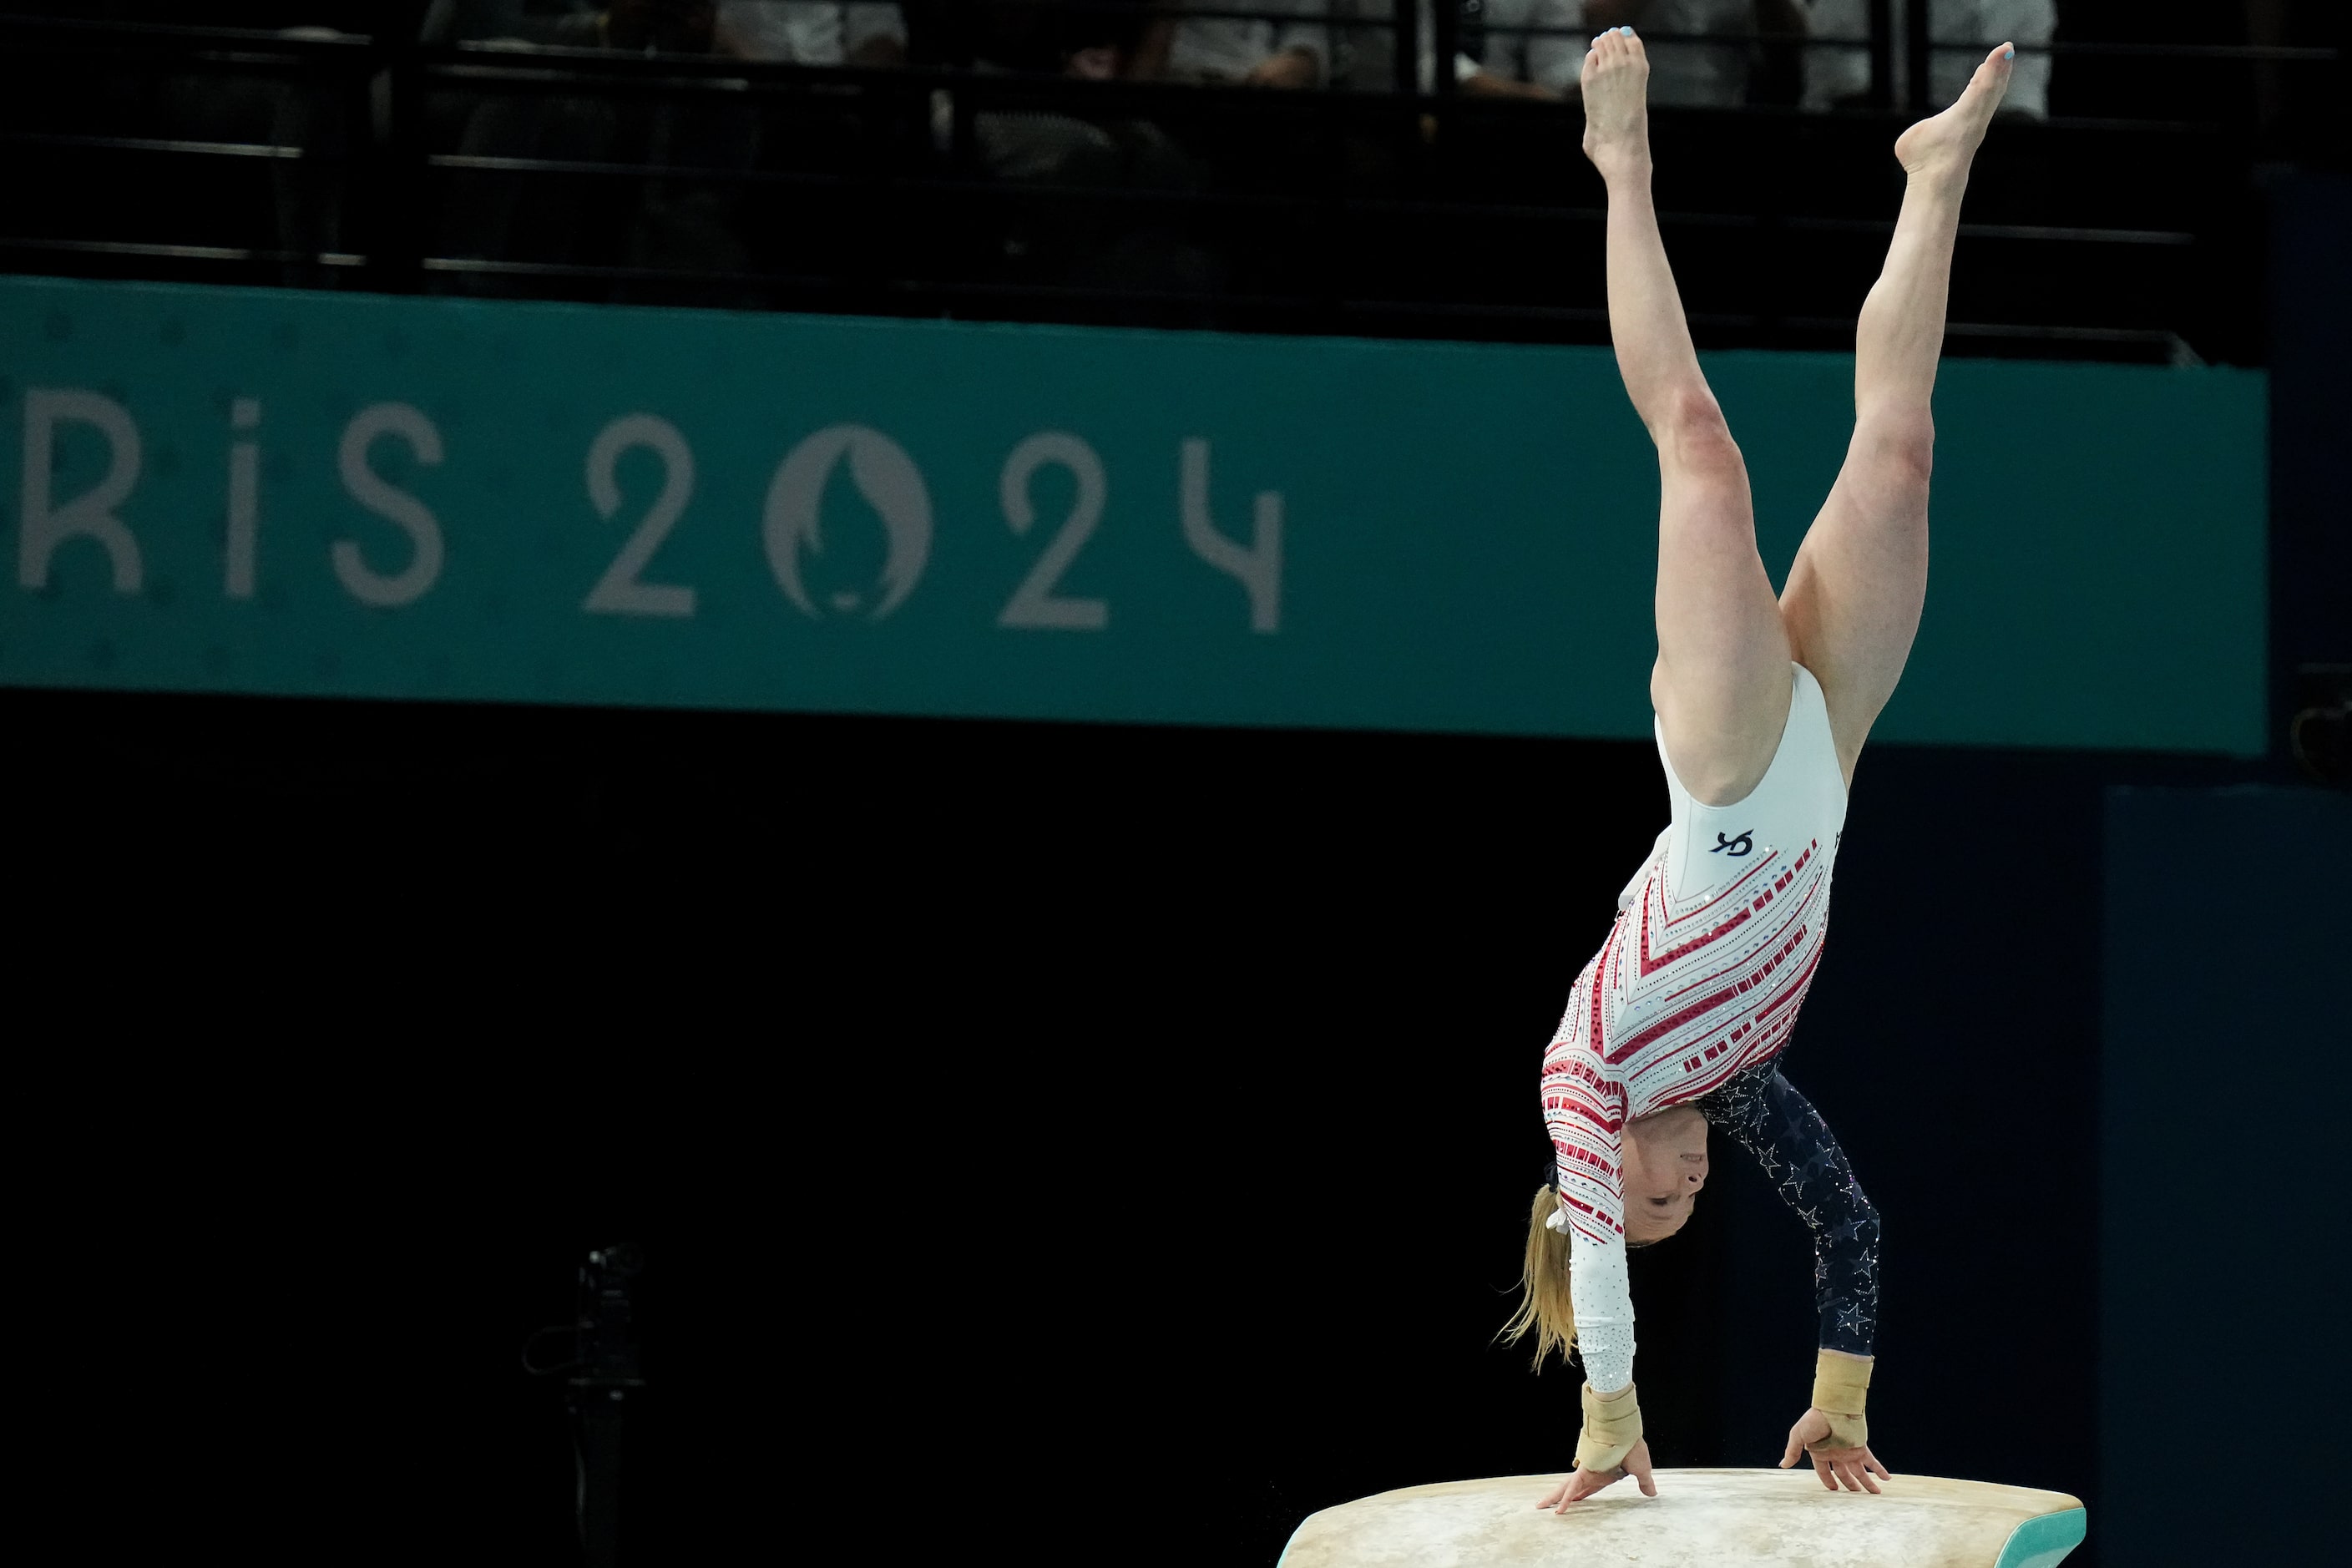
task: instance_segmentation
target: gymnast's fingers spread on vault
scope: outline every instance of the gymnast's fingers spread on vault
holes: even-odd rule
[[[1570,1489],[1574,1477],[1573,1471],[1560,1482],[1536,1505],[1538,1510],[1553,1508],[1564,1500]]]
[[[1839,1489],[1832,1463],[1824,1454],[1815,1453],[1811,1456],[1816,1473],[1825,1489],[1833,1492]]]
[[[1554,1511],[1561,1514],[1577,1502],[1598,1492],[1622,1477],[1624,1472],[1621,1469],[1598,1472],[1580,1468],[1571,1477],[1565,1495]]]
[[[1864,1447],[1862,1451],[1864,1464],[1872,1472],[1881,1479],[1892,1479],[1891,1474],[1882,1462],[1877,1459],[1873,1452]]]

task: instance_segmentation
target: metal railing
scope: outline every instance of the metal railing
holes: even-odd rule
[[[1594,268],[1599,193],[1574,155],[1575,107],[1462,94],[1451,70],[1416,79],[1416,48],[1396,47],[1391,91],[1307,93],[992,68],[968,28],[889,68],[762,61],[695,54],[423,40],[415,6],[390,4],[374,33],[301,33],[0,16],[0,50],[64,70],[150,84],[163,79],[265,84],[279,116],[268,134],[44,118],[37,104],[0,110],[0,135],[22,170],[49,171],[48,201],[8,205],[53,220],[0,236],[0,264],[34,268],[236,276],[331,287],[529,292],[821,309],[1551,340],[1596,338],[1604,323]],[[2150,213],[1992,212],[1962,231],[1969,246],[2006,250],[1994,272],[2082,271],[2098,289],[2027,291],[2004,310],[1955,310],[1955,346],[2179,360],[2205,351],[2243,358],[2253,327],[2211,317],[2252,266],[2240,206],[2208,199],[2244,169],[2244,127],[2062,118],[2005,132],[2013,159],[2086,170],[2125,144],[2189,169],[2196,201]],[[1719,341],[1827,344],[1850,329],[1850,314],[1806,292],[1813,269],[1865,251],[1892,226],[1884,179],[1861,184],[1851,211],[1808,210],[1821,193],[1802,187],[1661,191],[1671,242],[1749,267],[1752,288],[1687,284],[1695,327]],[[696,203],[757,230],[795,206],[897,235],[897,244],[728,238],[684,259],[656,245],[578,248],[456,242],[452,209],[562,187],[574,209],[678,213]],[[1661,114],[1661,135],[1706,158],[1802,167],[1808,155],[1885,143],[1885,110],[1866,105],[1836,116],[1781,110]],[[1185,184],[1101,177],[1014,179],[989,167],[986,142],[1025,121],[1159,139],[1209,174]],[[103,161],[164,192],[230,168],[263,172],[268,199],[245,189],[248,233],[206,216],[179,233],[74,221],[73,170]],[[670,127],[667,134],[510,146],[450,128],[498,118],[544,124],[549,103]],[[731,116],[753,143],[778,120],[826,120],[842,156],[781,158],[677,132],[698,117]],[[1140,233],[1211,258],[1201,268],[1090,269],[1086,235],[1116,250]],[[1386,26],[1402,41],[1426,18],[1435,58],[1461,41],[1455,6],[1402,5],[1330,26]],[[1558,281],[1491,286],[1515,248],[1562,257]],[[2332,67],[2333,51],[2242,47],[2192,57]],[[1918,89],[1937,43],[1913,26],[1899,68]],[[2168,46],[2060,42],[2051,53],[2192,56]],[[1874,49],[1872,103],[1896,96],[1896,63],[1883,34]],[[1052,244],[1068,252],[1055,268],[1023,260]],[[1514,160],[1539,176],[1512,184]]]

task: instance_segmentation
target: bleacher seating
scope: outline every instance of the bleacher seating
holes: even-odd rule
[[[575,0],[64,5],[0,3],[0,137],[10,146],[10,199],[0,206],[0,264],[16,270],[773,309],[1541,342],[1603,340],[1600,184],[1580,153],[1577,104],[1464,90],[1454,75],[1304,91],[1117,76],[1097,80],[988,41],[984,21],[1086,7],[1150,22],[1155,0],[912,0],[907,46],[882,63],[817,65],[714,53],[700,33],[646,35],[669,48],[620,48]],[[2061,4],[2047,117],[1998,124],[1972,188],[1953,301],[1953,352],[2241,362],[2261,358],[2259,165],[2315,133],[2310,110],[2341,70],[2338,51],[2294,40],[2168,42],[2152,24],[2189,6],[2105,7]],[[1885,245],[1901,179],[1887,150],[1937,41],[1879,50],[1865,102],[1827,112],[1800,109],[1760,45],[1751,97],[1782,101],[1655,111],[1659,201],[1694,326],[1705,344],[1840,348]],[[1437,47],[1460,47],[1459,16],[1357,0],[1356,26],[1410,30],[1438,17]],[[1055,152],[1042,174],[1003,153],[1024,136]],[[2077,16],[2109,27],[2107,38],[2075,37]],[[635,0],[636,10],[688,15],[694,6]],[[2149,68],[2137,96],[2116,66]]]

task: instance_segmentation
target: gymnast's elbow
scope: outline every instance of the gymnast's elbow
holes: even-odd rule
[[[1881,1235],[1882,1226],[1880,1212],[1856,1184],[1853,1188],[1853,1205],[1850,1218],[1854,1227],[1854,1237],[1874,1245]]]

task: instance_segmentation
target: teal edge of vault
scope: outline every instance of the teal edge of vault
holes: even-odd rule
[[[1307,1520],[1302,1520],[1298,1527],[1294,1530],[1276,1564],[1276,1568],[1286,1568],[1290,1549],[1295,1544],[1299,1533],[1303,1531],[1307,1522],[1310,1521],[1315,1515],[1310,1514]]]
[[[2005,1542],[1993,1568],[2053,1568],[2086,1538],[2086,1510],[2080,1507],[2027,1520],[2015,1528]],[[1306,1521],[1302,1521],[1277,1560],[1276,1568],[1285,1568],[1290,1549]]]
[[[2010,1535],[1994,1564],[1994,1568],[2055,1568],[2086,1536],[2086,1510],[2079,1507],[2038,1516],[2021,1522]]]

